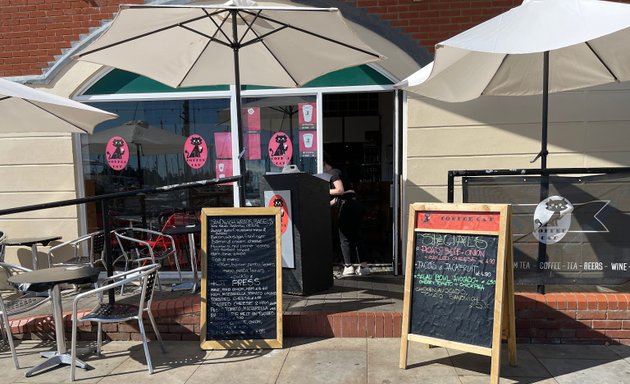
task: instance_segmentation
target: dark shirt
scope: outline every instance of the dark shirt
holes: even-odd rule
[[[342,180],[342,185],[343,183],[343,181],[341,177],[341,172],[339,169],[333,168],[328,172],[331,176],[329,183],[329,189],[335,189],[334,182],[338,180]],[[345,190],[345,186],[344,184],[344,188]]]

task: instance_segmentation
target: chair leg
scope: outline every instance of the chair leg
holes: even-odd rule
[[[179,262],[177,252],[175,252],[174,254],[173,252],[173,257],[175,260],[175,265],[178,272],[180,285],[183,282],[180,265]]]
[[[164,291],[163,290],[161,282],[159,275],[159,273],[156,274],[156,279],[155,283],[157,284],[157,287],[160,292]]]
[[[166,353],[166,350],[155,320],[152,314],[151,310],[147,310],[148,316],[152,325],[154,332],[159,343],[163,353]]]
[[[2,317],[3,324],[11,352],[15,367],[18,369],[20,368],[19,365],[16,352],[12,334],[10,326],[8,319],[8,317],[3,312]]]
[[[70,359],[71,373],[71,382],[75,381],[76,362],[77,356],[77,314],[74,310],[72,323],[71,346],[71,355]]]
[[[149,351],[148,344],[144,327],[142,318],[138,319],[139,328],[141,335],[144,350],[149,372],[151,374],[153,374],[153,367]]]
[[[99,356],[101,355],[102,337],[102,324],[103,323],[99,322],[97,324],[97,355]]]

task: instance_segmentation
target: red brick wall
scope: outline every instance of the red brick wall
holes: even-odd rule
[[[111,19],[118,10],[119,3],[143,3],[140,0],[3,0],[0,4],[0,76],[15,76],[38,75],[49,66],[49,62],[55,61],[55,55],[61,55],[63,49],[71,48],[71,43],[79,40],[81,34],[87,34],[90,27],[99,27],[102,20]]]
[[[40,75],[61,51],[71,47],[71,43],[79,40],[81,34],[88,33],[90,27],[99,27],[103,20],[111,19],[121,3],[144,3],[140,0],[3,0],[0,7],[0,76],[15,76]],[[365,10],[404,32],[431,51],[435,44],[522,3],[522,0],[342,0],[340,1]],[[630,0],[620,0],[619,2],[630,3]]]
[[[487,20],[513,7],[521,4],[522,0],[472,0],[468,1],[458,0],[356,0],[356,6],[365,10],[370,13],[378,16],[383,20],[389,22],[393,27],[401,29],[432,52],[435,44],[451,37],[462,31]]]
[[[539,294],[517,293],[515,297],[517,343],[528,344],[554,343],[559,344],[621,344],[630,345],[630,294],[616,293],[603,294],[583,293],[555,293],[543,295]],[[287,337],[401,337],[402,314],[398,312],[343,312],[339,313],[317,312],[286,312],[283,316],[283,335]],[[167,340],[200,340],[200,296],[191,296],[183,298],[153,302],[153,312],[162,337]],[[12,320],[11,325],[14,337],[26,339],[54,339],[53,321],[49,315],[36,317]],[[112,324],[103,328],[110,340],[140,340],[136,323]],[[96,340],[96,324],[80,323],[80,340]],[[71,318],[66,315],[66,333],[71,333]],[[153,334],[149,326],[147,333]]]

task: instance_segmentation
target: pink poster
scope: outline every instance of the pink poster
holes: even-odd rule
[[[232,157],[232,153],[231,132],[215,132],[214,135],[215,146],[216,154],[216,158],[229,159]]]
[[[314,128],[316,124],[316,118],[317,114],[316,109],[316,103],[298,103],[299,115],[299,124],[302,129]]]
[[[125,168],[129,160],[129,150],[128,145],[122,137],[118,136],[114,136],[108,140],[106,147],[106,158],[107,162],[111,168],[117,171],[121,170]]]
[[[184,156],[187,163],[191,168],[198,169],[202,167],[206,163],[208,155],[207,152],[207,146],[204,139],[200,135],[194,134],[187,138],[184,147]]]
[[[220,179],[233,176],[233,173],[232,160],[226,159],[217,159],[216,162],[216,177]]]
[[[260,131],[261,127],[260,107],[249,107],[242,109],[242,118],[245,125],[245,131],[249,132],[253,132]]]
[[[293,145],[290,138],[288,137],[286,133],[280,132],[276,132],[271,138],[268,145],[269,157],[273,164],[278,167],[282,167],[287,164],[290,164],[292,157]]]
[[[300,139],[299,140],[299,148],[301,156],[306,157],[315,157],[317,152],[317,138],[315,130],[305,130],[299,132]]]
[[[245,134],[246,140],[246,149],[247,147],[246,158],[248,160],[261,160],[261,155],[260,134],[258,133],[249,133]]]

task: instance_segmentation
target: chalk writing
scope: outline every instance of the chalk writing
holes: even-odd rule
[[[276,248],[275,217],[245,216],[215,217],[207,216],[207,245],[208,263],[206,291],[207,307],[207,340],[276,339],[277,292],[276,281]]]
[[[491,341],[494,302],[496,283],[497,236],[460,233],[455,234],[422,232],[416,232],[414,242],[414,258],[412,300],[410,324],[411,333],[424,335],[477,345],[488,346]]]

